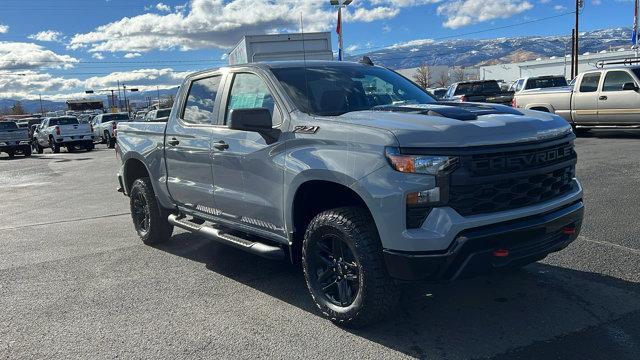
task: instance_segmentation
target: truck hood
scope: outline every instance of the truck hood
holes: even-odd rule
[[[508,106],[479,103],[438,103],[434,104],[391,106],[364,111],[352,112],[341,115],[339,119],[346,122],[387,130],[393,133],[402,147],[461,147],[491,145],[538,141],[560,137],[571,132],[571,126],[563,119],[556,115],[542,112],[526,110],[517,110]]]

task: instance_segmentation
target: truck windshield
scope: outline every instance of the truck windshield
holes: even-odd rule
[[[337,116],[349,112],[367,110],[377,107],[392,105],[409,104],[422,104],[435,103],[434,99],[412,82],[392,71],[380,67],[355,65],[342,65],[313,65],[306,67],[273,68],[272,71],[298,109],[308,114],[326,116]]]
[[[13,130],[18,129],[18,127],[16,123],[14,122],[0,122],[0,130]]]
[[[465,95],[469,96],[478,95],[493,94],[500,93],[501,89],[499,85],[496,81],[477,81],[479,82],[463,83],[459,83],[456,88],[455,95]]]
[[[104,122],[111,121],[126,121],[130,120],[129,115],[127,114],[106,114],[104,115],[103,116],[103,120]]]
[[[49,126],[64,125],[77,125],[79,121],[75,118],[69,117],[62,117],[60,118],[53,118],[49,120]]]
[[[531,78],[527,81],[526,88],[527,89],[547,88],[550,87],[558,87],[567,86],[567,80],[563,77],[552,77],[550,78]]]

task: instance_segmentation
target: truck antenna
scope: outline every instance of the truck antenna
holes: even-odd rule
[[[307,102],[307,110],[310,114],[311,110],[310,95],[308,83],[307,70],[306,56],[305,39],[303,19],[303,13],[301,10],[300,17],[300,21],[302,41],[303,57],[304,70],[305,83],[305,87]]]

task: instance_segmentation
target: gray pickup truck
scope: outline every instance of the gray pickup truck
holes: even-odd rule
[[[379,319],[393,308],[399,296],[398,283],[407,280],[449,281],[499,269],[523,266],[564,248],[578,236],[583,216],[582,188],[575,177],[574,135],[568,123],[556,115],[491,104],[439,103],[409,80],[386,68],[356,63],[319,61],[295,61],[238,65],[192,74],[183,82],[167,123],[119,123],[117,153],[123,164],[118,173],[120,191],[129,196],[132,218],[137,233],[146,245],[168,240],[175,226],[263,257],[301,262],[310,295],[323,314],[339,325],[360,326]]]
[[[7,153],[10,158],[14,157],[16,153],[20,153],[27,157],[31,156],[32,153],[31,148],[31,143],[29,137],[29,130],[25,128],[19,128],[16,122],[10,121],[2,121],[0,124],[0,153],[3,152]]]

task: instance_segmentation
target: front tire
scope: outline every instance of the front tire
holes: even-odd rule
[[[131,189],[130,198],[130,202],[131,214],[135,229],[144,244],[149,245],[157,244],[166,241],[171,237],[173,230],[173,226],[169,224],[167,219],[168,215],[159,205],[157,201],[149,178],[140,178],[135,181]]]
[[[307,287],[316,305],[325,316],[338,325],[352,327],[360,327],[380,320],[394,309],[399,299],[399,290],[397,284],[387,273],[382,255],[382,248],[376,227],[369,213],[365,209],[350,207],[329,210],[319,214],[311,221],[304,236],[302,254],[302,263]]]

